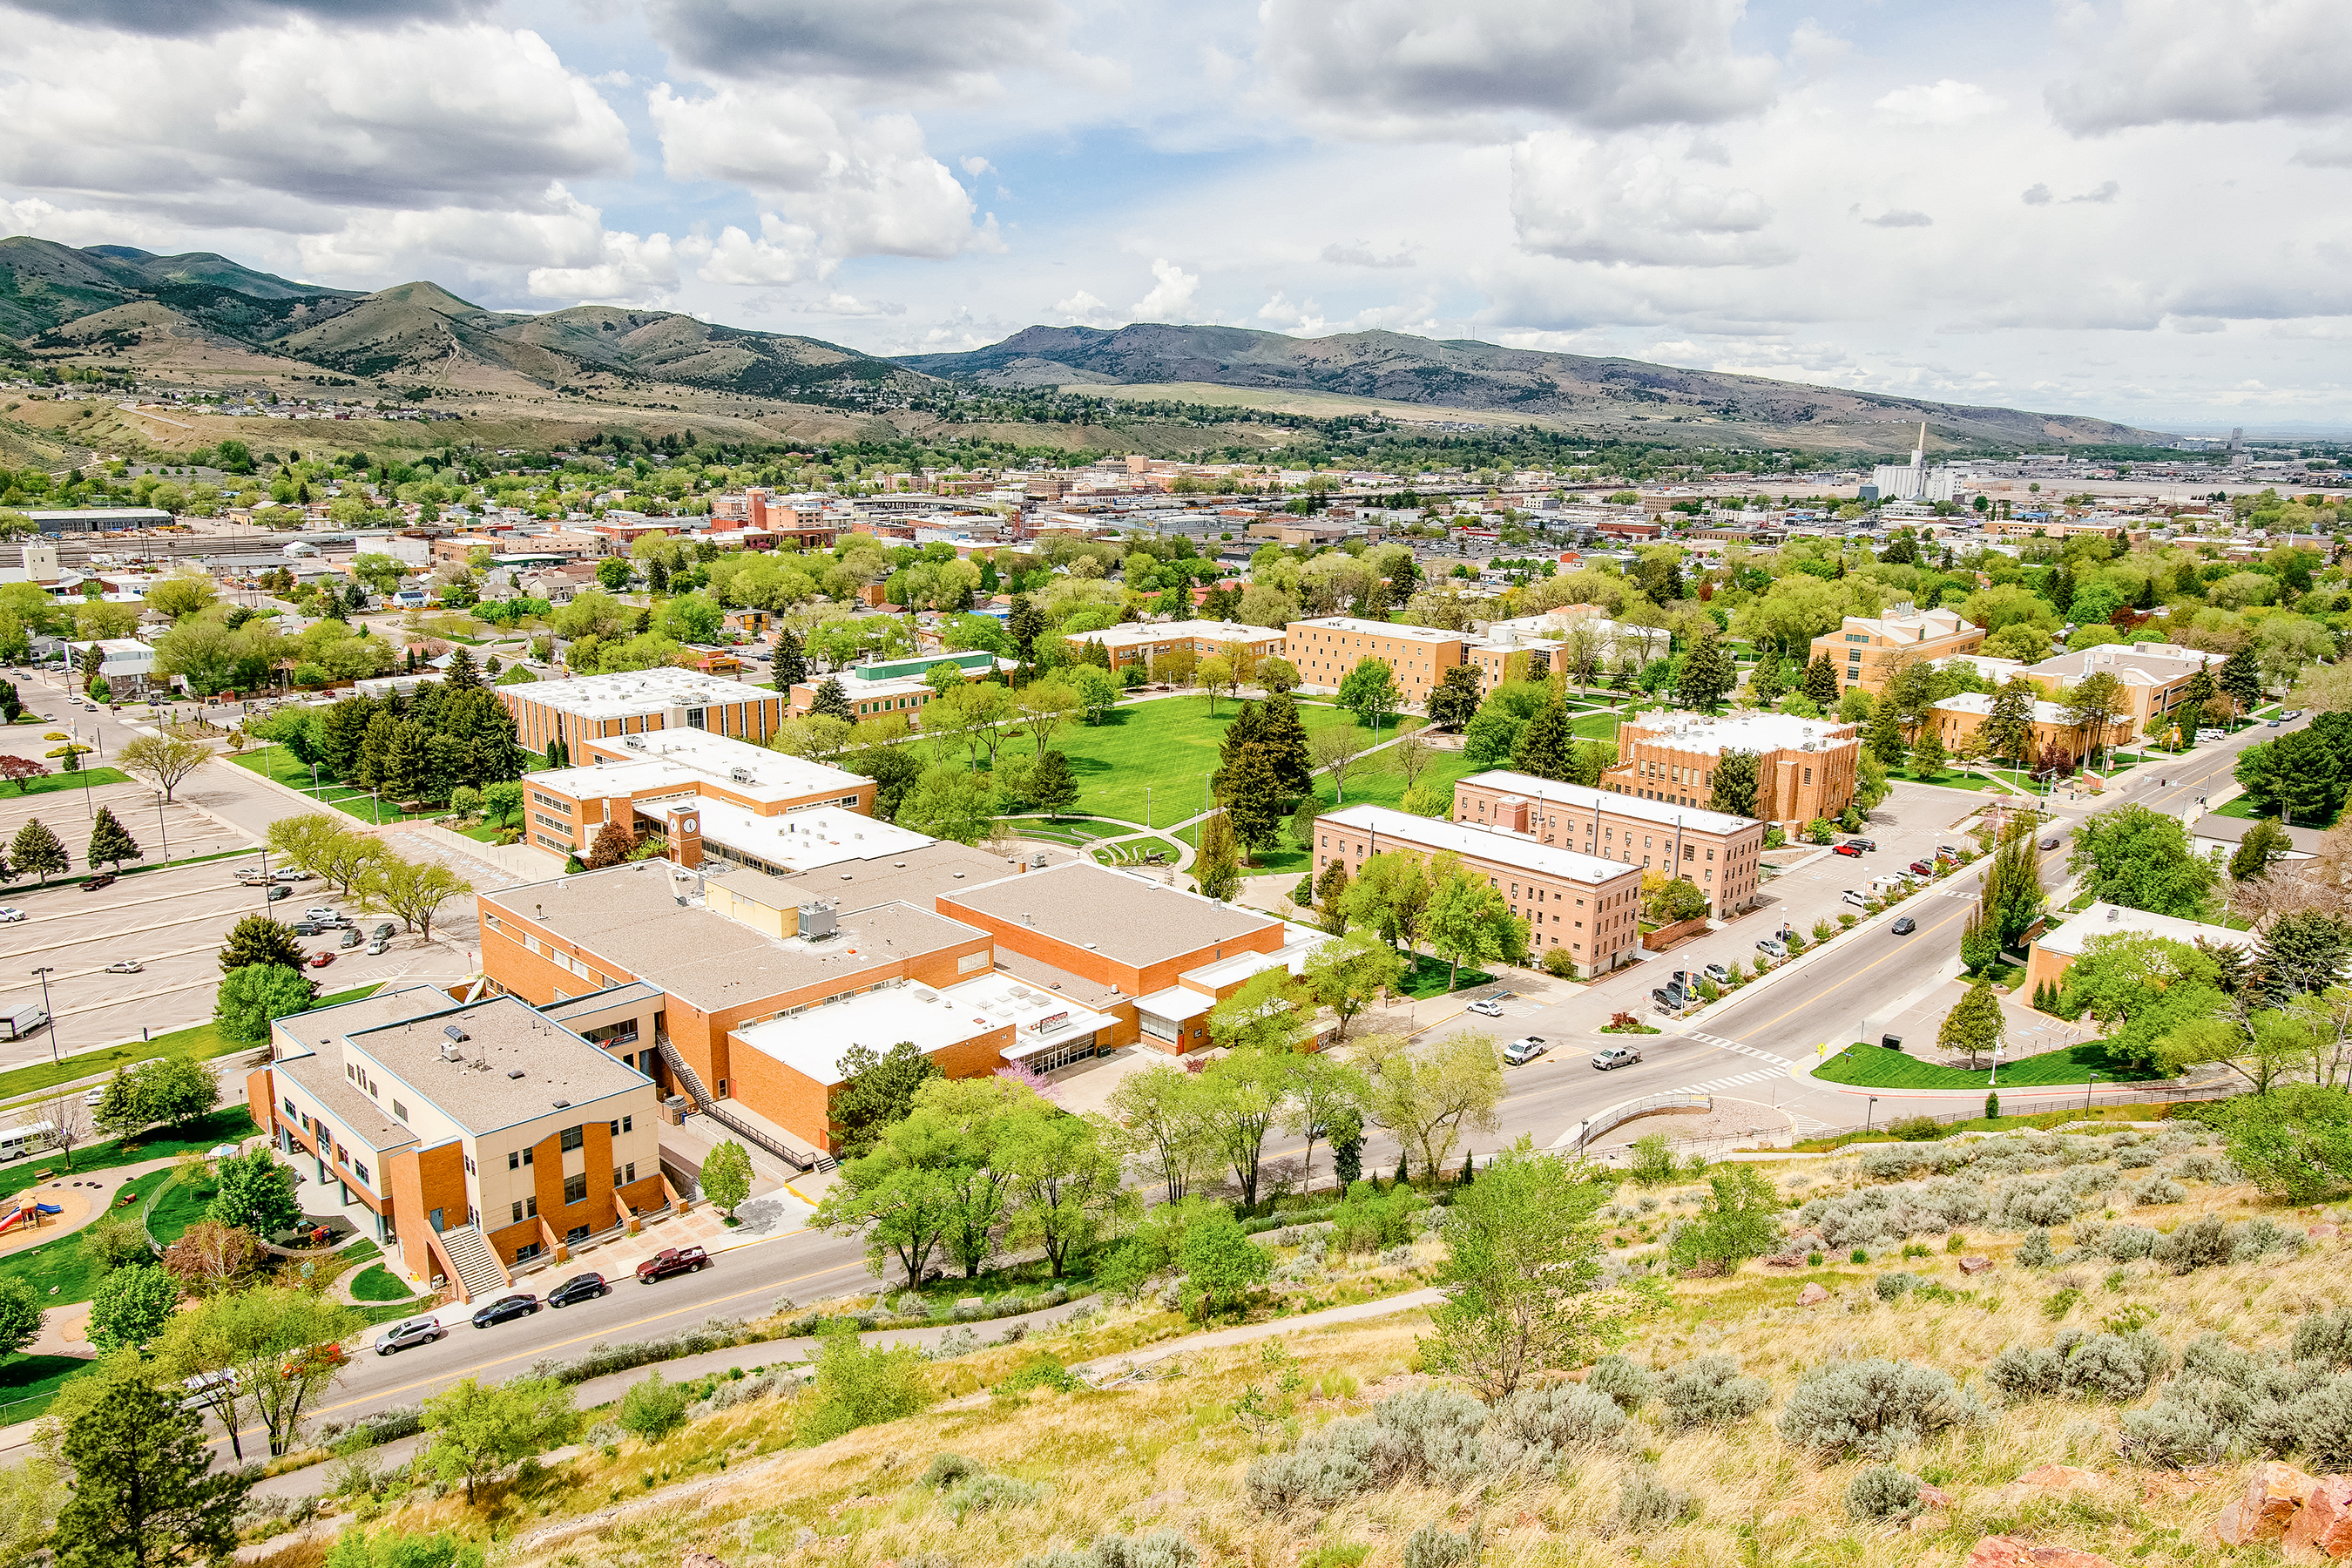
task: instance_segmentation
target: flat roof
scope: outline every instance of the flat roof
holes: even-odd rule
[[[1411,640],[1455,642],[1469,640],[1465,633],[1348,616],[1331,616],[1291,623],[1291,629],[1305,626],[1372,636],[1391,636]]]
[[[311,1051],[323,1051],[351,1031],[457,1009],[463,1005],[437,987],[413,984],[348,1002],[309,1010],[276,1020],[274,1027]]]
[[[840,1061],[846,1050],[862,1044],[880,1052],[903,1040],[929,1054],[1010,1025],[1016,1031],[1012,1051],[1025,1046],[1047,1046],[1113,1026],[1116,1019],[1080,1005],[1063,995],[1039,991],[1010,976],[989,974],[942,991],[918,984],[893,985],[741,1028],[735,1035],[745,1045],[828,1087],[844,1080]]]
[[[1639,732],[1652,742],[1682,751],[1716,754],[1731,748],[1768,754],[1785,750],[1821,750],[1853,743],[1853,735],[1833,735],[1831,731],[1853,727],[1833,720],[1809,720],[1794,714],[1749,713],[1734,716],[1711,716],[1678,711],[1628,720],[1623,729]]]
[[[2120,906],[2096,900],[2059,927],[2036,939],[2035,945],[2048,951],[2078,957],[2092,941],[2103,936],[2126,933],[2158,936],[2191,944],[2200,937],[2210,943],[2243,947],[2252,944],[2253,933]]]
[[[316,1101],[356,1140],[380,1153],[406,1147],[419,1142],[410,1131],[392,1121],[375,1102],[354,1088],[343,1075],[341,1059],[316,1053],[286,1058],[275,1064],[274,1071],[284,1075]]]
[[[1639,870],[1627,864],[1540,843],[1527,835],[1422,816],[1382,806],[1360,805],[1325,814],[1317,820],[1367,829],[1373,834],[1376,852],[1381,836],[1417,848],[1454,853],[1564,879],[1599,885]]]
[[[1093,949],[1136,968],[1246,937],[1283,923],[1271,916],[1246,911],[1084,859],[938,894],[941,906],[958,906],[1013,925],[1028,927],[1071,944]]]
[[[490,1132],[652,1085],[651,1079],[568,1028],[513,996],[496,996],[468,1005],[448,1016],[388,1024],[347,1034],[350,1045],[474,1135]],[[452,1027],[463,1031],[463,1041],[446,1033]],[[444,1047],[452,1047],[458,1060],[446,1059]]]
[[[815,807],[782,815],[762,815],[723,800],[703,797],[698,802],[701,837],[707,842],[792,870],[817,870],[842,862],[908,853],[934,842],[929,837],[838,806]],[[815,895],[802,891],[801,900]]]
[[[1494,770],[1465,777],[1458,782],[1503,791],[1511,795],[1525,796],[1572,809],[1601,810],[1658,823],[1663,826],[1679,826],[1718,834],[1732,834],[1748,827],[1762,827],[1759,821],[1734,815],[1648,800],[1629,793],[1602,790],[1507,770]]]
[[[838,913],[838,935],[812,944],[796,937],[780,940],[708,909],[694,899],[691,881],[673,883],[669,862],[651,859],[478,895],[481,907],[527,920],[709,1013],[825,984],[848,989],[876,970],[983,934],[950,919],[900,901]],[[808,897],[824,893],[822,884],[813,884]]]
[[[1162,623],[1137,622],[1073,635],[1072,640],[1098,641],[1108,647],[1123,647],[1174,640],[1197,640],[1245,642],[1283,637],[1284,628],[1206,620],[1184,620]]]
[[[644,670],[536,681],[520,686],[494,688],[502,694],[518,692],[557,711],[593,720],[617,719],[682,708],[778,700],[780,695],[772,689],[734,681],[681,667],[661,667]]]

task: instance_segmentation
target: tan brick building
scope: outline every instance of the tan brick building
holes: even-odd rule
[[[1284,656],[1298,669],[1302,689],[1320,692],[1336,691],[1349,672],[1366,658],[1378,658],[1390,665],[1397,687],[1409,707],[1421,707],[1449,669],[1464,663],[1470,638],[1461,633],[1344,616],[1290,623],[1284,636]]]
[[[2137,732],[2127,715],[2106,727],[2104,735],[2073,725],[2059,703],[2039,699],[2033,704],[2032,725],[2036,756],[2063,755],[2080,762],[2093,751],[2128,743]],[[1928,722],[1948,753],[1966,737],[1977,732],[1991,713],[1995,698],[1981,693],[1960,693],[1934,704]]]
[[[1744,751],[1757,755],[1756,819],[1792,829],[1818,817],[1835,818],[1853,802],[1859,747],[1856,725],[1768,712],[1716,717],[1679,712],[1646,714],[1623,723],[1619,733],[1620,761],[1602,774],[1602,784],[1645,800],[1686,807],[1706,807],[1712,797],[1715,768],[1725,751]]]
[[[2189,688],[2200,669],[2218,669],[2221,660],[2209,653],[2175,645],[2141,641],[2129,644],[2112,644],[2059,655],[2025,668],[2022,675],[2050,697],[2056,698],[2094,673],[2111,673],[2118,679],[2127,701],[2134,735],[2143,732],[2151,715],[2174,713],[2189,700]],[[2197,727],[2192,714],[2190,729]]]
[[[581,741],[572,750],[573,767],[525,774],[525,843],[556,855],[586,854],[602,825],[616,819],[639,837],[650,832],[680,837],[680,811],[696,808],[695,832],[713,853],[730,854],[748,864],[803,858],[803,833],[785,837],[783,823],[764,821],[827,809],[871,816],[876,784],[861,775],[705,731],[677,728]],[[868,820],[849,831],[883,837],[903,831]]]
[[[1765,826],[1761,821],[1507,771],[1492,771],[1460,779],[1454,787],[1454,819],[1458,823],[1526,835],[1541,842],[1645,868],[1655,867],[1689,880],[1707,897],[1711,912],[1720,917],[1739,912],[1752,905],[1759,889]]]
[[[585,741],[643,733],[666,728],[698,730],[763,743],[774,735],[785,714],[786,698],[775,691],[675,667],[614,674],[530,682],[492,688],[516,721],[519,744],[544,755],[550,743],[561,741],[579,763]]]
[[[1846,616],[1838,631],[1815,637],[1811,644],[1811,657],[1828,656],[1843,687],[1857,687],[1874,695],[1882,691],[1895,668],[1911,658],[1927,661],[1976,652],[1986,637],[1984,629],[1964,620],[1955,611],[1938,610],[1891,614],[1881,617]]]
[[[1549,845],[1524,834],[1425,817],[1375,805],[1355,805],[1327,813],[1316,820],[1315,874],[1336,861],[1355,874],[1372,855],[1402,850],[1427,858],[1448,854],[1504,894],[1513,912],[1528,921],[1529,954],[1537,960],[1552,949],[1566,951],[1579,975],[1592,976],[1633,961],[1638,956],[1641,868]]]

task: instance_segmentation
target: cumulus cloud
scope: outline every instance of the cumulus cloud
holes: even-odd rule
[[[2021,200],[2027,205],[2047,205],[2054,199],[2047,184],[2038,183],[2021,193]]]
[[[746,94],[729,88],[705,98],[683,98],[664,82],[648,94],[647,106],[661,140],[666,171],[675,179],[717,179],[745,186],[793,223],[813,231],[823,252],[833,257],[886,254],[941,258],[970,249],[998,248],[992,220],[975,226],[973,200],[946,167],[925,152],[922,132],[913,118],[901,114],[861,115],[802,94]]]
[[[1057,0],[656,0],[649,12],[655,31],[681,62],[704,73],[728,79],[829,79],[880,84],[893,88],[982,85],[999,68],[1061,53],[1067,21]]]
[[[1894,209],[1871,216],[1864,217],[1862,221],[1870,226],[1889,228],[1931,227],[1935,221],[1931,216],[1916,210]]]
[[[1320,253],[1320,259],[1328,264],[1374,268],[1402,268],[1413,267],[1416,247],[1409,242],[1398,242],[1385,250],[1367,240],[1360,238],[1347,243],[1333,242],[1326,245]]]
[[[2104,205],[2112,202],[2119,195],[2121,188],[2119,182],[2108,180],[2089,191],[2064,198],[2069,204]]]
[[[211,203],[245,205],[248,223],[296,229],[325,224],[313,205],[403,207],[497,204],[558,180],[621,174],[628,167],[628,134],[616,115],[536,34],[479,26],[414,28],[371,37],[364,48],[304,17],[275,29],[190,39],[73,33],[41,26],[15,29],[16,47],[0,85],[0,179],[25,188],[68,190],[165,212]]]
[[[1571,260],[1650,267],[1769,266],[1790,258],[1789,248],[1763,236],[1774,211],[1756,192],[1716,183],[1656,152],[1592,142],[1565,132],[1532,136],[1513,150],[1511,206],[1521,246],[1531,252]]]
[[[1328,324],[1319,309],[1312,300],[1295,304],[1288,300],[1285,291],[1278,289],[1256,313],[1256,319],[1276,328],[1312,333],[1321,331]]]
[[[294,17],[310,17],[341,27],[383,23],[406,24],[461,17],[488,10],[487,0],[4,0],[11,8],[85,26],[169,37],[197,37],[246,26],[267,25]]]
[[[2339,0],[2248,0],[2245,4],[2215,6],[2201,0],[2118,0],[2105,5],[2076,0],[2063,15],[2064,28],[2083,63],[2080,69],[2047,88],[2048,103],[2059,123],[2080,135],[2171,121],[2223,122],[2274,118],[2326,116],[2352,110],[2352,79],[2341,68],[2347,47],[2352,47],[2352,15]]]
[[[1054,304],[1055,312],[1065,319],[1066,324],[1105,327],[1114,324],[1117,319],[1105,301],[1087,290],[1081,289]]]
[[[1976,84],[1946,79],[1930,85],[1914,85],[1895,89],[1875,100],[1874,106],[1883,116],[1901,123],[1927,125],[1955,125],[2005,109],[2005,102]]]
[[[703,281],[731,286],[773,286],[795,284],[830,270],[830,264],[819,256],[818,235],[808,227],[789,223],[776,214],[763,214],[761,219],[761,235],[756,241],[741,226],[727,226],[700,261],[697,273]]]
[[[819,313],[836,316],[863,318],[897,316],[905,314],[906,305],[898,302],[866,300],[844,292],[835,291],[827,295],[814,310]]]
[[[1596,129],[1733,120],[1759,109],[1772,97],[1778,69],[1769,57],[1738,54],[1731,38],[1740,0],[1462,0],[1438,8],[1412,0],[1263,0],[1260,61],[1307,103],[1373,134],[1412,134],[1447,125],[1459,134],[1498,136],[1507,122],[1558,119]]]
[[[608,304],[653,304],[673,295],[679,285],[678,255],[682,249],[691,252],[702,248],[691,242],[683,247],[673,243],[669,235],[658,233],[642,237],[633,233],[606,231],[602,237],[599,258],[585,266],[533,268],[527,274],[528,291],[535,298]]]
[[[1185,272],[1179,266],[1163,258],[1155,258],[1151,265],[1156,286],[1132,306],[1129,320],[1147,321],[1179,321],[1188,319],[1192,310],[1193,297],[1200,280],[1198,275]]]

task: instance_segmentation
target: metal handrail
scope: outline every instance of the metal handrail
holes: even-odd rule
[[[1712,1111],[1712,1096],[1703,1093],[1671,1092],[1645,1097],[1606,1109],[1594,1117],[1582,1121],[1574,1142],[1574,1151],[1580,1153],[1594,1140],[1624,1122],[1656,1111],[1688,1110]]]

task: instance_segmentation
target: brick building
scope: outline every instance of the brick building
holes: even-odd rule
[[[857,720],[897,714],[919,729],[921,710],[940,693],[928,680],[930,670],[940,664],[951,664],[964,671],[967,680],[979,680],[995,670],[1010,672],[1017,663],[983,651],[965,651],[853,668],[793,684],[786,710],[792,717],[808,714],[825,679],[838,679]]]
[[[1465,662],[1467,637],[1457,632],[1343,616],[1290,623],[1284,637],[1284,657],[1298,669],[1302,688],[1311,691],[1336,691],[1348,674],[1366,658],[1378,658],[1389,664],[1396,685],[1408,707],[1419,707],[1443,680],[1447,670]]]
[[[2093,674],[2104,672],[2116,676],[2126,695],[2133,733],[2144,733],[2151,717],[2173,713],[2188,701],[2190,685],[2200,669],[2217,669],[2221,661],[2207,652],[2175,645],[2143,641],[2109,645],[2061,654],[2025,668],[2021,674],[2053,699]],[[2190,730],[2196,729],[2196,719],[2191,715]]]
[[[1743,911],[1754,902],[1759,889],[1765,825],[1759,820],[1643,798],[1625,792],[1586,787],[1508,771],[1492,771],[1459,779],[1454,787],[1454,821],[1498,829],[1624,864],[1668,869],[1692,882],[1707,897],[1711,912],[1720,917]]]
[[[1906,608],[1880,617],[1844,616],[1839,630],[1815,637],[1811,644],[1811,657],[1828,656],[1843,687],[1857,687],[1874,695],[1882,691],[1895,669],[1906,659],[1932,660],[1974,653],[1984,641],[1986,631],[1948,610],[1911,611]]]
[[[872,831],[877,840],[901,831],[870,818],[877,784],[858,774],[704,731],[676,729],[582,741],[573,752],[574,766],[525,774],[525,843],[556,855],[585,854],[604,823],[618,820],[638,837],[652,833],[684,839],[680,814],[694,814],[693,837],[703,845],[684,861],[696,866],[705,853],[756,865],[762,858],[803,858],[782,851],[789,817],[793,839],[834,838]],[[856,815],[856,825],[845,826],[836,818]]]
[[[1328,812],[1316,820],[1315,875],[1335,861],[1355,874],[1372,855],[1402,850],[1427,858],[1448,854],[1502,892],[1514,913],[1528,922],[1528,950],[1537,959],[1552,949],[1565,950],[1581,977],[1603,973],[1638,958],[1641,868],[1545,844],[1523,833],[1425,817],[1375,805],[1357,805]]]
[[[2105,734],[2096,734],[2088,727],[2075,727],[2059,703],[2037,699],[2032,705],[2032,722],[2035,756],[2066,756],[2080,763],[2095,748],[2102,750],[2128,742],[2136,731],[2127,715],[2106,726]],[[1990,714],[1996,699],[1981,693],[1958,693],[1934,704],[1928,722],[1948,752],[1979,729]]]
[[[567,1249],[675,1200],[660,1172],[655,1083],[629,1061],[520,1002],[499,996],[463,1003],[431,986],[413,985],[376,996],[289,1016],[272,1025],[269,1064],[247,1075],[247,1105],[279,1152],[309,1162],[313,1178],[375,1215],[375,1237],[404,1275],[421,1283],[442,1276],[467,1300],[509,1284],[509,1266],[562,1257]]]
[[[1646,714],[1625,721],[1619,733],[1620,762],[1603,773],[1601,784],[1645,800],[1705,808],[1712,797],[1715,767],[1726,751],[1749,752],[1757,756],[1756,819],[1792,828],[1817,818],[1838,816],[1853,800],[1859,748],[1856,725],[1767,712],[1717,717],[1679,712]]]
[[[1075,635],[1072,643],[1098,643],[1104,647],[1114,669],[1129,663],[1147,663],[1154,656],[1180,649],[1188,650],[1202,658],[1222,653],[1228,644],[1240,644],[1259,658],[1283,656],[1286,636],[1282,629],[1221,621],[1188,620],[1160,623],[1139,622]]]
[[[785,697],[774,691],[681,668],[659,668],[638,671],[492,687],[516,721],[519,744],[543,754],[551,742],[562,742],[578,762],[588,741],[672,729],[701,731],[762,743],[774,735],[785,714]]]

